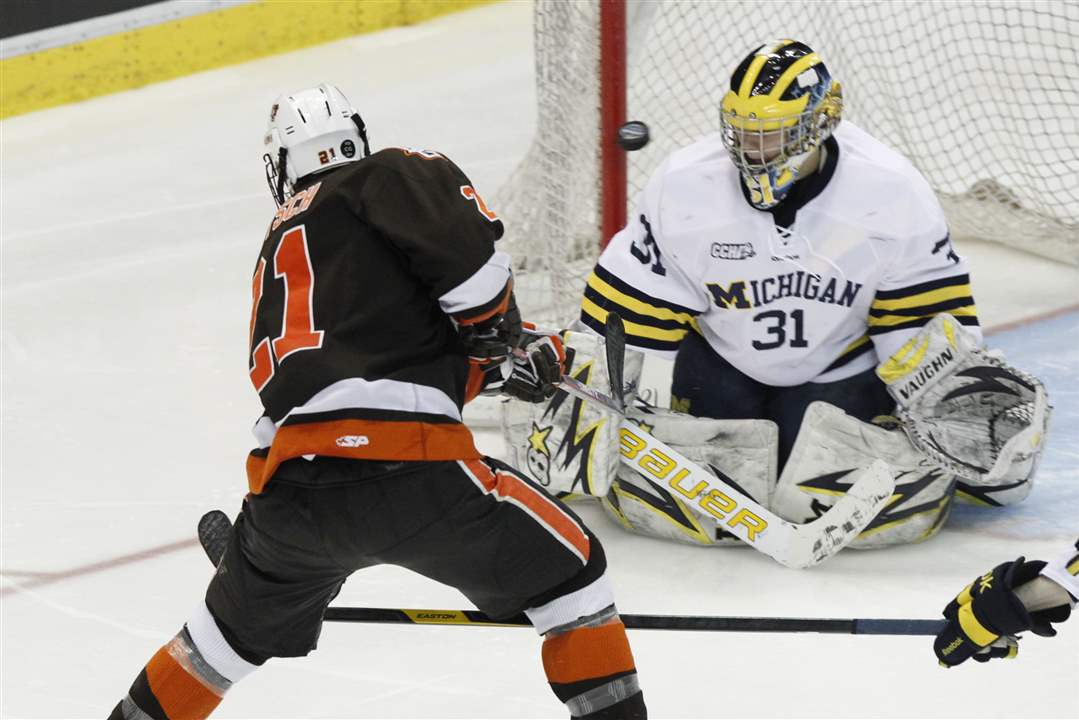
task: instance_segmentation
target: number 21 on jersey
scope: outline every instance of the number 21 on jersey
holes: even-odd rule
[[[322,347],[324,332],[315,328],[313,311],[314,277],[304,225],[300,225],[283,234],[273,257],[273,277],[284,281],[284,316],[281,320],[281,332],[274,338],[262,337],[256,345],[254,334],[258,310],[263,293],[267,262],[266,258],[261,258],[252,281],[252,307],[249,334],[251,350],[250,378],[257,392],[261,392],[273,377],[276,365],[293,353]]]

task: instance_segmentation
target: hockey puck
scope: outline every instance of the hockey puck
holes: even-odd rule
[[[617,134],[617,143],[624,151],[636,151],[646,146],[650,140],[650,135],[648,126],[644,123],[640,121],[629,121],[620,127]]]

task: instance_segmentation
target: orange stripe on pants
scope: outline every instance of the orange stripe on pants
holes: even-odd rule
[[[499,500],[510,500],[527,509],[550,530],[564,541],[581,558],[583,563],[587,563],[590,553],[590,543],[588,537],[578,523],[543,492],[534,488],[517,476],[504,471],[494,472],[482,461],[463,461],[463,463],[488,492],[492,492]]]
[[[146,666],[147,681],[154,696],[170,720],[201,720],[208,717],[220,702],[221,698],[205,686],[196,678],[190,674],[170,655],[166,646],[158,650]]]
[[[599,678],[636,670],[623,623],[616,619],[597,627],[583,627],[546,638],[543,644],[542,653],[543,664],[548,680],[552,683],[568,684],[594,678]]]

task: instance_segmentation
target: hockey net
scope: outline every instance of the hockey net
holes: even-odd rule
[[[1079,3],[1030,0],[954,2],[756,1],[626,2],[626,116],[650,125],[652,143],[628,156],[626,197],[631,207],[648,176],[669,152],[718,129],[718,105],[733,67],[755,46],[774,38],[794,37],[816,49],[844,88],[845,116],[909,158],[929,180],[946,210],[953,237],[990,240],[1073,264],[1079,262],[1079,11]],[[506,222],[508,248],[515,258],[519,301],[527,317],[564,326],[575,317],[583,282],[600,249],[603,197],[600,164],[600,2],[593,0],[535,0],[537,131],[530,151],[492,203]]]

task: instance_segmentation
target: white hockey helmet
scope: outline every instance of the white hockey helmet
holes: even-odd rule
[[[321,85],[278,97],[271,108],[268,127],[264,138],[266,178],[276,202],[280,205],[291,195],[297,182],[306,176],[362,159],[370,154],[365,126],[360,116],[340,90],[332,85]],[[362,142],[362,156],[359,147]]]

